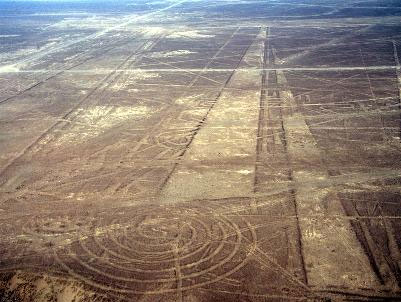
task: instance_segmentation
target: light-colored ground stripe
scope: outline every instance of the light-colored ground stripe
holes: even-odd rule
[[[397,50],[397,45],[395,41],[393,39],[392,43],[393,43],[394,58],[396,65],[396,71],[398,82],[398,94],[399,96],[398,109],[401,109],[401,71],[401,67]],[[401,139],[401,118],[400,116],[400,121],[399,123],[400,127],[399,136]]]
[[[263,71],[263,70],[268,71],[312,71],[345,71],[386,70],[396,70],[398,66],[386,65],[379,65],[375,66],[371,65],[372,66],[342,66],[326,67],[322,66],[308,67],[292,67],[270,68],[255,68],[251,67],[247,68],[239,68],[235,71]],[[14,70],[3,68],[5,69],[0,68],[0,74],[34,73],[57,72],[64,71],[68,73],[96,74],[109,73],[114,70],[105,68],[85,69],[73,69],[69,70],[63,69],[50,69]],[[173,68],[129,68],[125,69],[118,69],[114,71],[118,72],[135,73],[139,71],[142,72],[174,72],[178,73],[189,72],[201,72],[205,70],[202,68],[179,68],[181,69]],[[206,72],[227,72],[234,71],[232,68],[208,68]]]
[[[209,116],[206,124],[198,133],[184,156],[184,162],[177,167],[164,188],[162,192],[163,199],[172,202],[176,202],[195,199],[236,197],[241,196],[248,196],[253,193],[254,164],[255,160],[257,120],[258,121],[259,90],[251,90],[239,93],[224,92]],[[244,124],[244,128],[238,126]]]
[[[248,72],[247,77],[247,82],[252,88],[240,91],[224,90],[213,109],[209,114],[204,125],[196,135],[184,156],[183,160],[174,171],[161,193],[162,200],[166,202],[178,202],[198,199],[248,196],[253,194],[253,184],[255,169],[254,164],[256,156],[256,143],[258,122],[260,91],[260,72]],[[261,48],[259,41],[255,41],[242,60],[259,60]],[[242,85],[243,73],[237,71],[233,76],[228,86]],[[255,52],[255,48],[260,50]],[[256,58],[249,57],[256,56]]]
[[[331,195],[329,188],[319,188],[318,183],[329,179],[328,174],[321,160],[321,155],[313,136],[309,129],[301,112],[296,110],[296,103],[291,91],[280,91],[284,106],[290,108],[283,117],[283,123],[286,135],[288,153],[291,161],[299,219],[305,263],[309,285],[320,287],[339,286],[337,287],[370,288],[379,285],[375,275],[371,268],[368,258],[364,253],[348,221],[340,218],[332,218],[334,214],[340,216],[347,216],[335,195]],[[283,71],[277,71],[277,83],[285,85],[286,81]],[[316,215],[323,215],[317,219]],[[329,204],[325,206],[325,202]]]

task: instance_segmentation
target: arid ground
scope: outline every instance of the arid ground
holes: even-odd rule
[[[394,0],[215,0],[124,0],[120,1],[54,2],[0,1],[0,301],[115,302],[180,302],[401,301],[401,2]]]

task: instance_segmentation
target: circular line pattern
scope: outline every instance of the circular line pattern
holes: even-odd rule
[[[249,252],[256,244],[256,234],[249,230],[250,225],[240,217],[227,217],[223,215],[214,215],[212,209],[193,209],[156,207],[139,212],[116,215],[111,219],[98,224],[93,235],[89,236],[78,237],[76,241],[67,247],[53,250],[58,261],[66,271],[74,277],[98,289],[119,294],[162,294],[188,290],[201,287],[222,280],[240,269],[247,263]]]

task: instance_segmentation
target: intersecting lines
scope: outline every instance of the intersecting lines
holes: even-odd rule
[[[168,294],[176,294],[179,301],[183,295],[196,290],[227,290],[233,293],[243,293],[243,286],[247,278],[258,280],[254,294],[268,297],[281,296],[293,299],[314,295],[309,288],[292,271],[285,267],[286,262],[275,257],[282,258],[278,238],[282,238],[290,230],[279,217],[266,220],[267,215],[255,220],[245,213],[248,209],[247,204],[224,200],[210,202],[205,206],[194,203],[190,205],[164,206],[155,205],[119,208],[96,215],[62,215],[48,218],[44,216],[30,217],[22,225],[22,236],[28,240],[40,241],[44,245],[35,254],[34,250],[20,259],[27,259],[34,271],[45,270],[52,274],[66,278],[70,277],[102,295],[117,297],[129,302],[143,296],[154,296]],[[24,261],[18,264],[9,257],[8,265],[29,267]],[[267,235],[266,230],[274,228],[272,232]],[[296,255],[285,255],[290,259]],[[262,279],[271,283],[267,286]],[[253,270],[253,276],[247,275]]]
[[[60,263],[69,274],[87,283],[100,289],[127,295],[136,294],[158,294],[175,292],[178,286],[180,292],[204,286],[226,278],[246,265],[248,257],[255,249],[256,239],[254,233],[241,231],[246,225],[240,218],[235,219],[219,215],[208,215],[204,209],[196,209],[151,207],[131,213],[114,213],[113,218],[100,222],[108,227],[95,227],[95,234],[79,238],[68,247],[55,251],[55,255]]]

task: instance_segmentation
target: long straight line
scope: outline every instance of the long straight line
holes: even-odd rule
[[[208,117],[210,113],[213,109],[231,80],[234,74],[238,69],[243,59],[247,53],[254,41],[252,41],[244,51],[241,56],[234,69],[230,69],[230,74],[223,84],[220,88],[219,92],[213,100],[211,105],[208,109],[206,113],[203,117],[198,123],[189,140],[185,147],[179,155],[180,160],[183,158],[196,136],[200,130],[206,122]],[[172,169],[165,179],[160,187],[161,191],[166,185],[175,171],[180,161],[177,161],[174,165]],[[234,34],[229,38],[230,41],[234,35]],[[240,29],[238,28],[234,33],[235,33]],[[199,69],[203,72],[205,69]],[[224,45],[228,45],[227,41]],[[222,47],[221,49],[225,46]]]
[[[240,29],[240,27],[237,27],[232,34],[226,41],[218,50],[215,54],[206,65],[202,68],[201,73],[203,73],[207,71],[210,71],[209,67],[220,54],[223,50],[230,42]],[[193,86],[198,79],[198,77],[195,77],[188,86],[191,87]]]
[[[256,144],[256,160],[254,178],[254,192],[256,193],[258,190],[258,176],[260,165],[264,138],[265,118],[265,113],[267,82],[268,73],[265,69],[261,73],[261,87],[260,92],[259,111],[258,126]],[[265,68],[269,61],[269,48],[268,41],[270,30],[263,26],[262,30],[264,35],[263,42],[263,46],[261,56],[261,62],[262,68]]]
[[[115,30],[119,30],[123,29],[133,23],[140,20],[170,9],[183,3],[188,0],[182,0],[173,3],[166,7],[141,15],[133,16],[126,21],[122,23],[115,26],[111,26],[103,30],[99,31],[87,36],[79,38],[74,40],[55,47],[51,48],[46,51],[41,52],[31,57],[26,58],[15,63],[16,64],[27,63],[34,61],[43,57],[51,53],[53,53],[71,46],[88,40],[95,39]],[[8,65],[4,65],[0,67],[6,67],[14,64],[10,64]]]
[[[83,58],[83,60],[76,63],[71,66],[61,69],[55,70],[49,69],[48,72],[43,72],[44,74],[49,73],[50,75],[26,88],[22,90],[21,90],[13,95],[9,96],[4,99],[0,100],[0,104],[6,103],[7,102],[21,95],[30,90],[35,88],[60,75],[79,66],[84,64],[88,61],[99,57],[107,53],[113,49],[112,47],[106,47],[101,54],[97,54],[96,51],[92,56],[89,52],[89,57]],[[78,60],[80,60],[82,56],[86,55],[87,53],[83,52],[85,53],[80,53],[78,57]],[[2,73],[1,70],[0,73]],[[56,71],[55,73],[53,72]]]
[[[349,71],[380,70],[395,70],[400,67],[389,65],[379,65],[377,66],[347,66],[325,67],[283,67],[261,68],[240,68],[236,69],[232,68],[212,68],[208,69],[198,68],[182,68],[178,69],[170,68],[159,68],[143,69],[139,68],[131,69],[117,69],[119,70],[101,68],[89,69],[76,69],[72,70],[62,69],[50,69],[52,70],[44,69],[30,70],[8,71],[0,71],[0,74],[4,74],[6,73],[10,74],[27,73],[42,73],[52,71],[52,72],[59,71],[65,71],[69,73],[86,73],[90,74],[95,73],[97,74],[102,73],[110,73],[111,71],[124,72],[196,72],[206,71],[210,72],[231,72],[235,70],[238,71]]]
[[[398,90],[398,107],[401,111],[401,68],[397,50],[397,45],[395,41],[393,40],[392,42],[393,46],[393,50],[394,58],[396,65],[397,82]],[[401,114],[400,112],[399,131],[399,136],[401,139]]]
[[[119,74],[122,66],[128,62],[132,58],[137,54],[139,50],[145,46],[148,43],[146,42],[136,49],[122,62],[114,69],[110,69],[110,71],[104,78],[97,82],[95,86],[91,89],[89,93],[82,98],[64,114],[61,118],[57,120],[51,125],[43,132],[31,143],[18,153],[18,155],[10,160],[7,164],[0,168],[0,177],[18,160],[31,150],[50,133],[63,123],[68,122],[69,117],[83,104],[100,90],[101,90],[103,85],[108,85],[108,81],[111,79],[113,81],[115,80],[114,76]],[[158,39],[155,40],[158,41]]]

